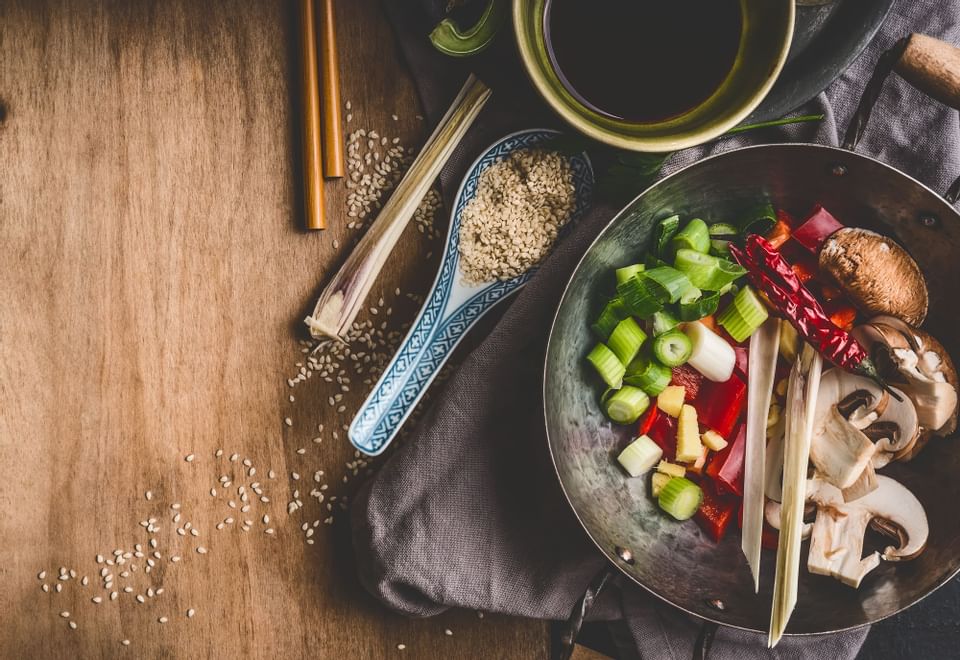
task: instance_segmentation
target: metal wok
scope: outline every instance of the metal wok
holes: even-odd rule
[[[775,553],[764,550],[759,594],[754,593],[751,576],[735,531],[717,545],[704,536],[694,522],[678,523],[661,513],[649,495],[647,479],[627,479],[614,460],[634,429],[609,424],[598,405],[593,381],[582,360],[592,345],[587,321],[595,315],[612,269],[632,262],[645,251],[656,221],[672,213],[714,221],[737,217],[739,211],[765,199],[800,216],[820,202],[845,223],[871,228],[897,238],[917,260],[928,279],[931,316],[923,326],[940,339],[955,358],[960,358],[960,305],[956,302],[960,280],[960,216],[954,208],[958,184],[944,197],[893,167],[853,151],[888,72],[894,69],[916,86],[957,107],[960,92],[948,85],[950,71],[960,74],[960,52],[942,51],[943,43],[916,37],[902,42],[881,59],[842,148],[808,144],[767,145],[741,149],[704,159],[658,182],[634,200],[613,219],[587,251],[568,284],[553,325],[547,350],[544,385],[545,416],[549,447],[564,492],[584,528],[609,561],[610,572],[598,577],[574,611],[566,640],[571,642],[593,597],[616,569],[656,596],[681,609],[716,624],[766,633],[769,621]],[[918,602],[960,571],[960,516],[954,508],[960,497],[960,445],[952,438],[935,440],[912,462],[893,464],[883,471],[906,485],[923,503],[931,525],[928,547],[916,560],[897,564],[883,562],[857,590],[806,571],[804,543],[797,605],[787,630],[789,635],[842,631],[876,622]]]

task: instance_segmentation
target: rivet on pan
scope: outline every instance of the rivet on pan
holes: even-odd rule
[[[845,175],[848,171],[848,167],[840,163],[837,163],[832,165],[830,170],[832,175],[840,177]]]
[[[939,221],[936,215],[928,214],[921,214],[919,218],[922,225],[929,228],[933,228],[937,226]]]
[[[623,561],[629,565],[633,565],[635,561],[632,554],[630,550],[619,546],[615,546],[615,551],[619,558]]]
[[[707,599],[706,604],[710,607],[719,611],[725,611],[726,607],[723,601],[719,599]]]

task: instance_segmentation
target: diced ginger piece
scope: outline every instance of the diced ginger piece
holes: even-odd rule
[[[675,418],[679,416],[685,400],[685,387],[681,385],[672,385],[666,387],[657,397],[657,407],[664,412]]]
[[[656,468],[657,472],[673,477],[683,477],[687,470],[682,466],[674,464],[661,460]]]
[[[676,459],[678,462],[691,463],[697,460],[701,455],[703,446],[700,439],[699,427],[696,409],[688,404],[683,404],[678,418]]]
[[[652,497],[658,497],[662,489],[673,477],[667,474],[657,472],[652,475],[651,485]]]
[[[706,446],[710,450],[715,451],[719,451],[725,448],[728,443],[719,433],[711,429],[702,434],[701,437],[702,444]]]
[[[705,466],[710,449],[708,447],[704,446],[701,454],[695,462],[688,467],[689,472],[699,475],[702,474],[704,466]]]

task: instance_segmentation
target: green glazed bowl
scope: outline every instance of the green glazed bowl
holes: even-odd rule
[[[513,0],[514,30],[521,58],[534,85],[545,100],[565,121],[587,136],[618,148],[644,152],[669,152],[700,144],[719,136],[745,119],[762,101],[775,82],[786,60],[793,34],[795,15],[794,0],[741,0],[743,23],[739,49],[732,69],[715,93],[699,105],[684,114],[660,122],[640,123],[615,119],[599,113],[579,101],[563,84],[552,66],[545,42],[544,16],[547,0]],[[630,66],[629,62],[618,66]]]

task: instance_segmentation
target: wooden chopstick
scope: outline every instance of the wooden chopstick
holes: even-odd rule
[[[343,139],[341,119],[341,104],[339,72],[333,0],[321,0],[322,4],[320,12],[320,48],[322,83],[321,106],[323,129],[323,173],[325,178],[343,178],[344,172]]]
[[[299,10],[302,83],[301,87],[302,105],[302,136],[304,195],[306,225],[308,229],[326,229],[323,187],[322,167],[321,124],[317,51],[316,17],[314,0],[299,0]]]

